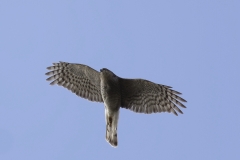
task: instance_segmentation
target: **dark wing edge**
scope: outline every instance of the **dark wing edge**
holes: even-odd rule
[[[180,97],[181,93],[171,89],[172,87],[164,85],[158,84],[142,79],[125,79],[121,78],[120,80],[121,90],[121,107],[124,108],[129,109],[135,112],[140,113],[146,113],[146,114],[162,112],[167,112],[175,114],[177,116],[177,112],[178,112],[182,114],[184,113],[177,107],[179,106],[183,108],[187,107],[180,102],[187,102],[186,100]]]
[[[53,66],[47,67],[48,70],[51,70],[45,74],[50,77],[45,80],[49,81],[53,81],[49,84],[51,85],[58,84],[58,85],[68,89],[69,90],[70,90],[77,95],[83,98],[90,100],[90,101],[103,102],[100,89],[100,79],[99,72],[86,65],[80,64],[71,63],[63,62],[60,61],[59,63],[53,63]]]

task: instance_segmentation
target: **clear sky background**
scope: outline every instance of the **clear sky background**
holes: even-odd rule
[[[1,75],[0,127],[0,160],[59,160],[100,159],[109,160],[135,159],[144,160],[148,159],[191,160],[213,160],[240,159],[240,104],[240,5],[240,0],[150,0],[146,1],[128,0],[115,1],[105,0],[73,0],[69,1],[29,0],[0,0],[0,52],[1,56],[0,71]],[[106,67],[121,77],[128,78],[143,78],[161,84],[170,85],[174,89],[183,93],[182,97],[187,100],[187,109],[181,109],[185,113],[177,117],[172,114],[164,113],[146,115],[137,113],[121,108],[118,131],[119,146],[115,149],[105,141],[105,128],[104,107],[102,103],[94,103],[78,97],[62,87],[50,85],[45,79],[46,67],[57,61],[62,61],[86,64],[97,70]]]

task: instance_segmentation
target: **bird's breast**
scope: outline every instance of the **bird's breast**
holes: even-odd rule
[[[101,90],[102,98],[105,104],[105,106],[112,110],[116,110],[117,108],[117,111],[120,107],[121,102],[121,98],[119,86],[117,83],[115,83],[107,81],[102,81],[101,84]]]

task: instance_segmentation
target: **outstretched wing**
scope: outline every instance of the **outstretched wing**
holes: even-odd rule
[[[100,89],[100,76],[99,72],[93,69],[88,66],[81,64],[77,64],[62,62],[59,63],[53,63],[53,66],[47,67],[47,69],[52,70],[45,75],[51,76],[46,80],[51,81],[53,82],[49,83],[52,85],[57,84],[66,88],[70,90],[77,95],[83,98],[85,98],[91,101],[102,102],[103,102]]]
[[[185,102],[187,101],[177,95],[182,94],[180,93],[169,88],[171,88],[171,87],[164,85],[156,84],[152,82],[146,80],[140,79],[124,79],[120,78],[121,94],[121,107],[124,108],[129,109],[135,112],[144,113],[151,114],[149,113],[166,112],[171,112],[175,114],[175,115],[179,115],[176,112],[183,113],[176,105],[186,108],[180,101]]]

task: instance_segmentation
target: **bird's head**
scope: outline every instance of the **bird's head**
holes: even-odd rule
[[[103,69],[100,69],[101,74],[105,77],[105,76],[108,77],[117,77],[113,72],[106,68],[101,68]]]

